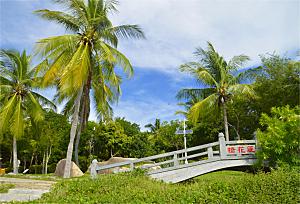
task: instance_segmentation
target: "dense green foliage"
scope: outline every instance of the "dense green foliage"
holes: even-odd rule
[[[289,172],[281,171],[275,171],[271,173],[260,173],[256,175],[240,172],[225,171],[208,174],[197,178],[189,182],[176,184],[168,184],[152,180],[140,174],[132,173],[133,174],[101,175],[96,181],[86,177],[77,179],[64,180],[55,185],[54,189],[49,194],[45,194],[42,199],[34,202],[55,203],[299,203],[300,199],[299,197],[300,183],[298,172],[293,171]]]
[[[280,108],[272,108],[271,112],[272,116],[267,116],[269,115],[263,113],[260,121],[262,126],[265,127],[265,131],[257,130],[257,136],[262,149],[262,151],[258,154],[261,161],[264,160],[268,160],[272,166],[278,165],[282,165],[299,166],[300,164],[300,108],[299,106],[291,110],[288,106]]]
[[[288,105],[292,108],[300,104],[300,62],[293,61],[285,57],[281,57],[277,55],[261,56],[262,66],[259,67],[257,74],[253,76],[255,80],[252,85],[257,97],[255,99],[243,98],[238,98],[234,103],[230,104],[228,112],[228,121],[235,128],[242,139],[249,139],[253,138],[253,134],[258,128],[262,128],[259,122],[262,113],[270,114],[272,107],[279,107]],[[231,135],[236,133],[232,127],[231,130]]]

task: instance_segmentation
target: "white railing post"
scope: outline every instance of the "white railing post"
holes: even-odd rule
[[[178,159],[177,158],[177,154],[175,152],[174,157],[174,165],[175,167],[179,165]]]
[[[214,158],[213,157],[213,151],[212,147],[208,147],[207,151],[208,155],[208,159]]]
[[[220,151],[219,149],[220,154],[220,158],[223,159],[226,157],[226,144],[225,140],[224,135],[223,133],[219,133],[219,145],[220,149],[219,147]]]
[[[133,171],[134,169],[134,163],[132,161],[130,164],[130,171]]]
[[[92,162],[91,166],[90,167],[90,175],[92,179],[95,179],[97,177],[97,173],[96,169],[98,164],[98,162],[95,158]]]

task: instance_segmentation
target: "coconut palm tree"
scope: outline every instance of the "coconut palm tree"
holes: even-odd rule
[[[43,111],[40,104],[45,105],[51,108],[56,109],[55,105],[46,98],[33,90],[38,84],[39,78],[34,76],[36,71],[34,68],[30,68],[30,63],[31,59],[24,50],[21,55],[18,51],[6,50],[0,50],[0,89],[0,99],[1,103],[0,110],[0,135],[1,135],[8,131],[13,135],[13,171],[16,175],[18,172],[17,147],[17,139],[23,135],[24,131],[24,120],[30,119],[32,123],[37,123],[43,119]]]
[[[180,99],[184,98],[189,99],[192,94],[198,96],[204,96],[203,99],[193,105],[190,109],[188,116],[193,122],[197,122],[201,116],[203,116],[207,113],[213,111],[218,111],[221,107],[223,112],[224,124],[226,140],[229,141],[229,136],[226,104],[234,98],[242,95],[245,96],[254,97],[254,92],[250,85],[246,84],[241,84],[242,80],[248,77],[251,70],[244,71],[234,75],[233,73],[238,71],[238,70],[245,62],[249,60],[249,57],[244,55],[235,56],[230,61],[226,62],[223,57],[219,55],[210,42],[209,41],[207,51],[201,48],[197,48],[195,54],[199,59],[199,62],[191,62],[181,65],[180,70],[192,74],[205,88],[193,89],[184,89],[179,92],[177,96]]]
[[[116,100],[115,96],[120,92],[119,86],[121,78],[115,73],[114,68],[117,66],[122,67],[125,72],[130,76],[134,72],[129,61],[122,53],[117,50],[118,38],[144,38],[142,30],[136,25],[127,25],[113,26],[107,15],[117,11],[116,6],[118,2],[114,0],[55,0],[55,2],[65,7],[67,12],[44,10],[39,10],[34,12],[45,19],[56,22],[64,26],[72,34],[52,37],[40,40],[37,44],[36,51],[44,60],[39,67],[40,70],[45,72],[43,83],[45,86],[58,84],[58,89],[62,98],[67,97],[73,98],[74,102],[70,135],[70,140],[68,148],[64,176],[66,178],[70,177],[71,160],[73,151],[73,145],[78,124],[80,118],[85,118],[89,112],[89,98],[90,90],[93,89],[94,96],[97,106],[97,110],[107,110],[107,101]],[[85,113],[85,116],[81,117],[79,113]],[[85,108],[80,111],[81,107]]]

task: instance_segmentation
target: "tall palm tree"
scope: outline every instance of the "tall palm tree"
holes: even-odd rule
[[[204,116],[207,112],[216,111],[220,108],[222,108],[224,121],[225,135],[227,141],[229,141],[229,136],[226,104],[234,98],[242,95],[252,97],[254,97],[254,92],[250,85],[246,84],[241,84],[241,81],[249,76],[251,70],[243,71],[236,75],[232,74],[237,71],[245,62],[249,60],[249,57],[244,55],[234,56],[230,61],[226,62],[223,57],[219,55],[210,42],[209,41],[207,51],[201,48],[197,48],[195,54],[199,58],[199,62],[191,62],[181,65],[180,70],[192,74],[205,88],[193,89],[184,89],[179,92],[177,96],[180,99],[184,98],[189,99],[193,93],[193,95],[204,96],[203,99],[193,105],[190,109],[188,116],[192,121],[197,122],[201,116]]]
[[[45,105],[51,108],[56,109],[55,105],[46,98],[33,90],[38,84],[39,78],[35,76],[36,69],[29,68],[31,59],[24,50],[21,55],[18,51],[6,50],[0,50],[0,105],[0,135],[1,135],[8,131],[13,135],[13,171],[16,175],[18,172],[17,147],[17,139],[24,134],[24,120],[31,119],[31,123],[37,123],[43,119],[43,111],[40,104]]]
[[[129,61],[122,53],[117,50],[118,38],[144,38],[142,30],[136,25],[127,25],[113,26],[107,15],[117,11],[116,6],[118,2],[114,0],[55,0],[56,3],[64,6],[68,10],[65,12],[58,11],[40,10],[34,12],[45,19],[56,22],[62,25],[72,33],[70,34],[43,39],[38,42],[36,50],[44,60],[39,67],[40,70],[45,71],[44,80],[44,86],[58,84],[59,92],[62,98],[67,97],[73,98],[74,102],[70,135],[70,140],[68,148],[64,176],[66,178],[70,177],[70,171],[74,140],[79,120],[87,118],[89,111],[90,90],[93,89],[94,97],[97,105],[96,109],[100,112],[104,110],[108,110],[108,101],[114,101],[121,91],[119,86],[121,79],[114,71],[115,66],[122,67],[125,72],[130,76],[134,72]],[[82,117],[79,116],[82,112]]]

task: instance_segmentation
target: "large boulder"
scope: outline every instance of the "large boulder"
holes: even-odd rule
[[[55,173],[53,173],[57,176],[63,177],[64,173],[65,166],[66,162],[66,159],[63,159],[61,160],[57,163]],[[79,177],[84,175],[83,173],[77,165],[72,161],[71,168],[70,176],[73,177]]]

